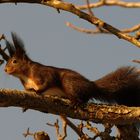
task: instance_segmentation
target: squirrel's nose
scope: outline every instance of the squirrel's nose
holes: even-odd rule
[[[7,68],[5,68],[4,71],[7,72]]]

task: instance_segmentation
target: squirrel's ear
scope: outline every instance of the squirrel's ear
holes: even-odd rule
[[[10,57],[12,57],[15,53],[15,48],[12,43],[7,40],[5,40],[6,46],[8,50]]]
[[[26,53],[24,46],[24,45],[23,41],[19,38],[20,37],[15,34],[17,33],[11,32],[12,39],[14,44],[15,50],[15,52],[20,54],[21,55],[25,55]]]

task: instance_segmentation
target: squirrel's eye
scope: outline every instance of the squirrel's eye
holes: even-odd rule
[[[14,65],[16,62],[17,64],[17,60],[13,60]]]

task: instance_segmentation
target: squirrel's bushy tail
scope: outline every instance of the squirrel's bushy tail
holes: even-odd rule
[[[129,106],[140,106],[140,71],[134,67],[121,67],[115,71],[103,77],[102,78],[95,81],[94,82],[99,89],[100,94],[100,98],[99,96],[98,99],[103,100],[109,102],[113,102],[113,101],[117,103],[117,104]]]

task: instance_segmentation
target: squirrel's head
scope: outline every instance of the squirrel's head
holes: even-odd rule
[[[21,71],[23,71],[27,64],[29,60],[29,59],[26,53],[23,42],[22,41],[15,33],[11,33],[12,37],[13,43],[10,42],[6,40],[6,46],[8,49],[9,54],[10,56],[5,67],[5,72],[9,74],[16,75],[17,75],[21,73]]]

